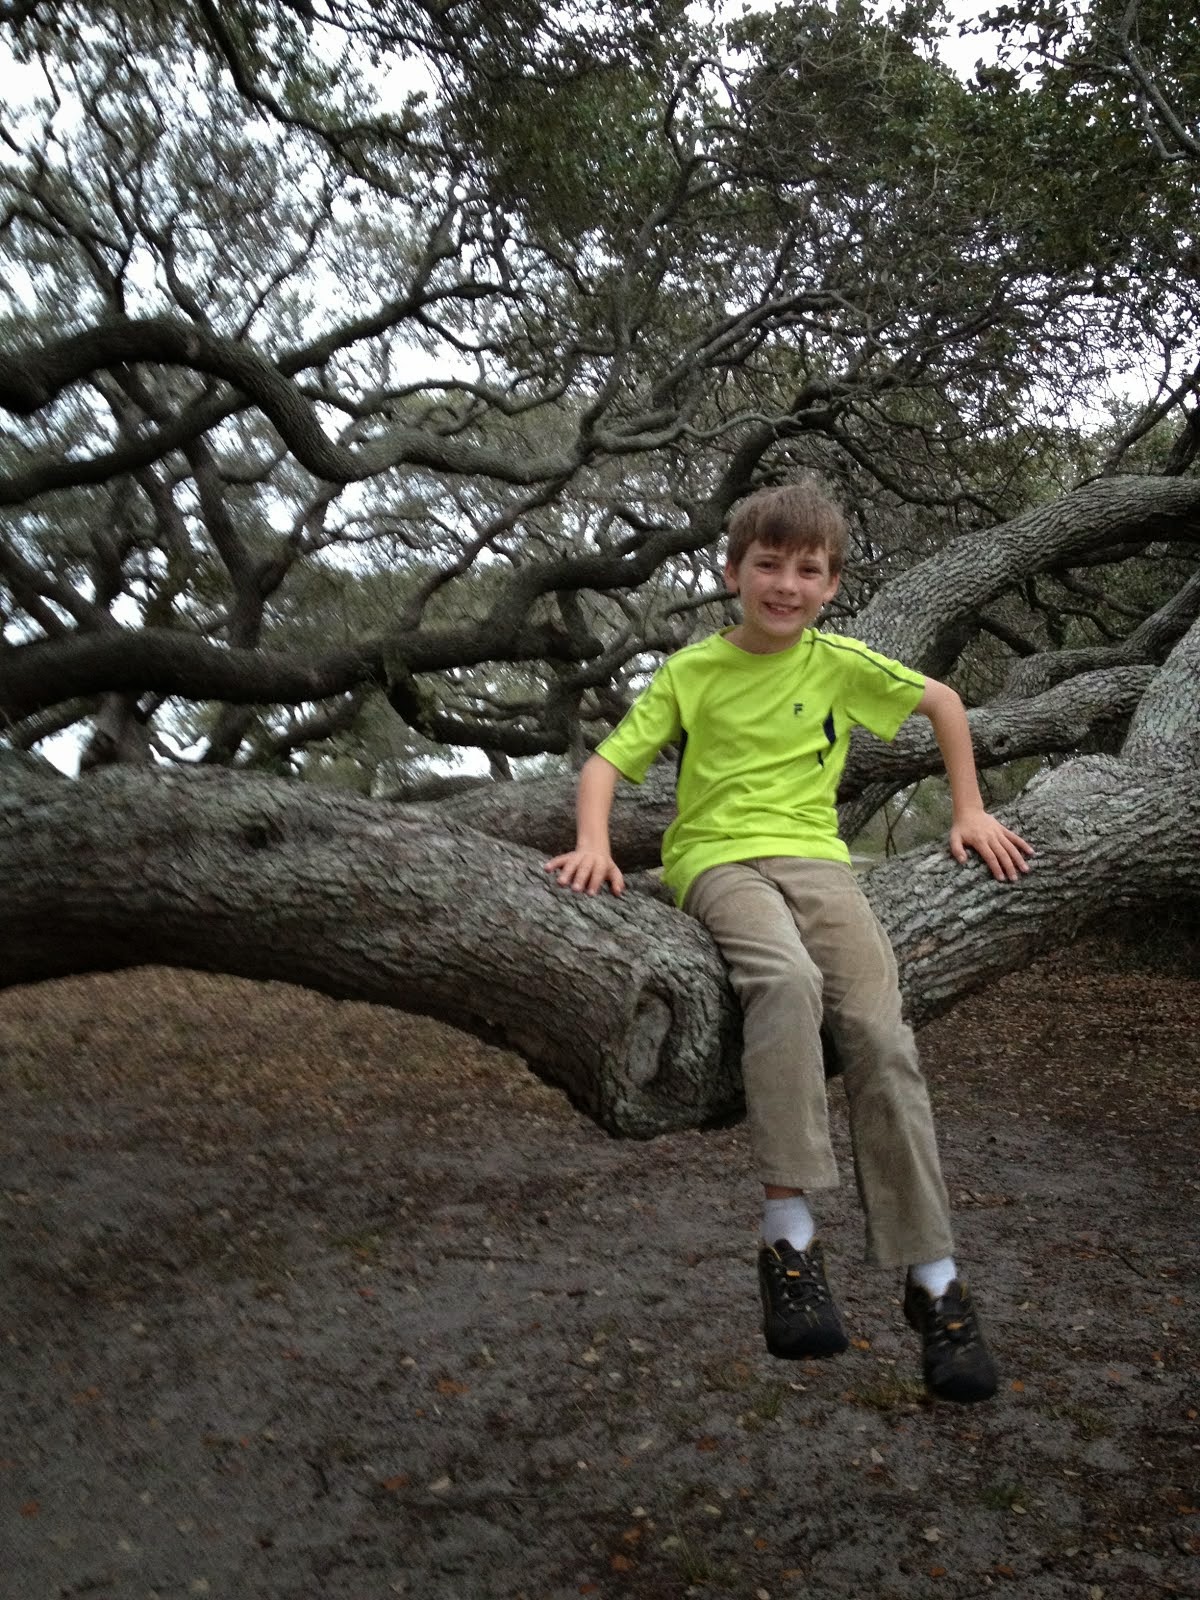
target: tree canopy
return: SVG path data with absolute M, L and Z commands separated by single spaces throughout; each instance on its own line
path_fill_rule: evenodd
M 72 724 L 90 730 L 90 760 L 164 758 L 327 773 L 339 758 L 392 780 L 430 749 L 476 747 L 493 760 L 583 751 L 618 716 L 653 656 L 726 619 L 713 551 L 728 506 L 755 484 L 816 466 L 837 484 L 856 530 L 841 621 L 914 561 L 1093 481 L 1131 473 L 1151 499 L 1163 477 L 1191 477 L 1197 440 L 1194 42 L 1167 5 L 1004 7 L 993 26 L 1024 47 L 964 83 L 937 56 L 947 20 L 928 3 L 881 15 L 860 4 L 787 6 L 701 27 L 680 4 L 242 4 L 125 4 L 7 5 L 0 26 L 25 92 L 4 134 L 0 243 L 8 292 L 0 338 L 0 699 L 7 741 L 25 748 Z M 994 693 L 1008 656 L 1117 645 L 1186 585 L 1196 547 L 1141 537 L 1019 573 L 964 615 L 932 666 Z

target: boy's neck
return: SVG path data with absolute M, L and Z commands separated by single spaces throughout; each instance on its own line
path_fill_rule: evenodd
M 725 641 L 747 654 L 764 655 L 783 653 L 798 644 L 803 638 L 807 628 L 795 636 L 778 639 L 769 636 L 763 637 L 752 634 L 748 635 L 744 624 L 738 624 L 721 634 Z

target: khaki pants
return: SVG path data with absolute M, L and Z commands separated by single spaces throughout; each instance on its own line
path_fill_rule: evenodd
M 689 890 L 684 908 L 704 923 L 721 949 L 744 1013 L 743 1071 L 753 1154 L 763 1183 L 812 1191 L 836 1186 L 838 1178 L 830 1137 L 820 1030 L 823 1015 L 843 1067 L 857 1185 L 865 1216 L 868 1259 L 888 1267 L 935 1260 L 953 1253 L 947 1198 L 938 1160 L 931 1110 L 911 1031 L 902 1019 L 896 964 L 888 939 L 847 866 L 806 858 L 773 857 L 714 867 L 700 875 Z

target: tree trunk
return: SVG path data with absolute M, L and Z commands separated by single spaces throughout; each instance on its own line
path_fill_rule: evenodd
M 156 962 L 276 979 L 428 1013 L 511 1044 L 609 1131 L 640 1136 L 726 1118 L 740 1106 L 739 1015 L 715 948 L 698 923 L 647 895 L 582 897 L 559 889 L 542 868 L 542 853 L 486 837 L 474 829 L 310 786 L 206 770 L 162 775 L 115 767 L 76 782 L 47 777 L 39 762 L 12 757 L 0 765 L 0 880 L 7 886 L 0 940 L 0 982 L 15 983 L 86 970 Z M 1005 817 L 1038 847 L 1032 872 L 1017 885 L 995 883 L 978 862 L 962 868 L 939 846 L 911 853 L 869 873 L 866 890 L 894 942 L 910 1017 L 923 1023 L 987 978 L 1022 966 L 1109 907 L 1200 893 L 1200 745 L 1195 684 L 1200 678 L 1200 623 L 1172 654 L 1137 708 L 1122 757 L 1079 757 L 1032 786 Z
M 988 980 L 1029 965 L 1041 952 L 1069 941 L 1105 911 L 1137 904 L 1152 910 L 1165 899 L 1200 897 L 1200 771 L 1172 776 L 1163 765 L 1139 770 L 1123 759 L 1088 755 L 1053 771 L 1023 794 L 1018 805 L 999 814 L 1037 848 L 1029 874 L 1016 885 L 996 883 L 977 862 L 961 867 L 941 847 L 910 853 L 873 869 L 865 878 L 865 889 L 896 950 L 908 1017 L 918 1027 Z
M 716 951 L 700 925 L 649 895 L 582 897 L 559 889 L 542 867 L 545 852 L 498 840 L 422 807 L 391 807 L 311 786 L 206 769 L 169 773 L 115 767 L 69 783 L 30 756 L 0 755 L 1 984 L 27 982 L 72 972 L 158 962 L 296 982 L 339 996 L 368 999 L 428 1013 L 509 1043 L 610 1131 L 639 1135 L 727 1118 L 740 1106 L 740 1019 Z M 960 868 L 940 846 L 911 853 L 868 874 L 866 890 L 894 942 L 910 1017 L 923 1023 L 990 976 L 1018 968 L 1107 908 L 1200 893 L 1200 623 L 1195 623 L 1138 699 L 1120 757 L 1080 756 L 1029 787 L 1005 818 L 1038 849 L 1031 874 L 1016 885 L 995 883 L 979 862 Z M 480 823 L 514 832 L 534 815 L 568 829 L 566 791 L 555 785 L 522 814 L 517 784 L 501 784 L 453 802 Z M 626 799 L 622 810 L 643 834 L 670 801 L 672 779 L 666 770 Z M 1043 705 L 1092 725 L 1096 681 L 1079 683 L 1075 701 L 1061 688 L 1046 694 Z M 1036 701 L 997 714 L 1035 714 Z
M 739 1015 L 715 949 L 700 925 L 645 895 L 587 900 L 557 888 L 535 853 L 338 792 L 207 769 L 164 775 L 113 767 L 76 782 L 43 776 L 34 763 L 0 764 L 0 881 L 7 887 L 0 936 L 0 984 L 27 982 L 75 972 L 159 963 L 297 983 L 340 997 L 370 1000 L 430 1014 L 511 1045 L 608 1130 L 639 1136 L 731 1117 L 740 1108 Z

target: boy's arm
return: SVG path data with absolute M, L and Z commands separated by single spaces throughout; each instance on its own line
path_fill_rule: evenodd
M 621 775 L 618 768 L 601 756 L 592 754 L 581 769 L 577 795 L 577 840 L 574 850 L 557 856 L 546 863 L 546 871 L 557 871 L 559 884 L 594 896 L 607 881 L 615 895 L 622 894 L 625 885 L 623 876 L 612 857 L 609 836 L 609 819 L 616 786 Z
M 966 863 L 968 846 L 977 852 L 996 879 L 1015 881 L 1019 872 L 1029 871 L 1025 856 L 1034 854 L 1032 846 L 1003 825 L 985 809 L 979 788 L 968 721 L 961 699 L 951 687 L 934 679 L 926 679 L 924 694 L 915 709 L 930 720 L 944 760 L 953 806 L 953 823 L 950 834 L 950 852 L 961 863 Z

